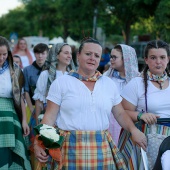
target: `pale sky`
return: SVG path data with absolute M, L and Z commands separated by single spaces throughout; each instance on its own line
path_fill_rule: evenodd
M 2 14 L 5 14 L 9 12 L 9 10 L 16 8 L 16 7 L 22 5 L 20 4 L 22 3 L 17 0 L 0 0 L 0 16 L 1 18 Z

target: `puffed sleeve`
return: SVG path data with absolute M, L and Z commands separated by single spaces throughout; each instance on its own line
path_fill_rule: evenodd
M 62 99 L 62 95 L 61 88 L 57 79 L 55 80 L 54 80 L 50 87 L 47 98 L 47 100 L 49 100 L 58 105 L 61 105 Z
M 43 102 L 44 103 L 46 103 L 47 87 L 48 75 L 48 71 L 46 70 L 42 72 L 39 77 L 37 81 L 36 88 L 34 92 L 34 94 L 33 99 L 35 100 L 39 100 Z
M 138 93 L 139 89 L 138 88 L 138 84 L 137 82 L 139 78 L 132 78 L 134 79 L 130 79 L 132 80 L 128 82 L 128 83 L 124 88 L 121 94 L 122 97 L 131 103 L 135 106 L 137 106 L 138 102 Z

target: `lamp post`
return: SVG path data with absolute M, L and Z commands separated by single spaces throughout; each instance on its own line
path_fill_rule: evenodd
M 97 6 L 94 10 L 93 24 L 93 38 L 96 39 L 97 25 L 97 17 L 98 11 Z

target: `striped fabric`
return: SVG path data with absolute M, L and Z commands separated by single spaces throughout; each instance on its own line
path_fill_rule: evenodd
M 144 167 L 141 155 L 140 148 L 134 145 L 131 138 L 131 134 L 128 132 L 124 130 L 122 130 L 120 136 L 119 140 L 118 147 L 122 153 L 126 164 L 128 168 L 128 170 L 144 170 Z M 170 127 L 157 124 L 156 125 L 156 133 L 159 134 L 163 135 L 170 136 Z M 145 124 L 143 124 L 141 128 L 142 132 L 146 133 L 144 134 L 146 135 L 150 133 L 150 129 L 149 125 Z
M 67 132 L 67 136 L 66 137 L 65 142 L 62 148 L 63 160 L 63 170 L 125 170 L 127 169 L 121 154 L 115 145 L 108 131 L 69 131 L 71 132 Z M 60 130 L 61 135 L 64 131 Z M 48 165 L 48 169 L 50 168 Z
M 4 98 L 0 98 L 0 156 L 0 169 L 5 169 L 18 170 L 22 169 L 31 170 L 30 163 L 27 157 L 27 153 L 22 133 L 21 125 L 19 121 L 18 117 L 14 109 L 13 102 L 13 100 L 12 99 Z M 6 153 L 7 157 L 3 156 L 5 157 L 1 156 L 4 155 L 4 151 Z M 9 166 L 10 166 L 10 168 L 6 168 Z

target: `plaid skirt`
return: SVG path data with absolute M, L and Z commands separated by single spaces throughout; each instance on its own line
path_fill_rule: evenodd
M 128 168 L 128 170 L 144 170 L 144 166 L 141 154 L 140 148 L 138 146 L 134 145 L 133 140 L 132 142 L 131 134 L 125 130 L 122 129 L 119 140 L 118 145 L 119 150 L 120 150 L 123 155 L 125 163 Z M 170 136 L 170 127 L 162 125 L 156 124 L 156 133 L 159 134 L 163 135 Z M 143 124 L 141 127 L 137 122 L 136 126 L 146 135 L 150 133 L 150 126 L 146 124 Z
M 62 170 L 125 170 L 127 169 L 123 159 L 122 155 L 114 143 L 108 131 L 70 131 L 66 132 L 66 131 L 59 130 L 60 134 L 66 133 L 66 136 L 65 141 L 62 147 L 62 153 L 63 165 Z M 56 164 L 53 169 L 57 169 L 57 168 Z M 50 169 L 49 165 L 47 169 Z
M 22 170 L 24 169 L 29 170 L 31 169 L 29 160 L 28 159 L 27 152 L 24 141 L 22 133 L 22 129 L 17 115 L 14 108 L 12 99 L 4 98 L 0 98 L 0 146 L 0 169 L 3 170 L 9 170 L 7 169 L 16 170 Z

